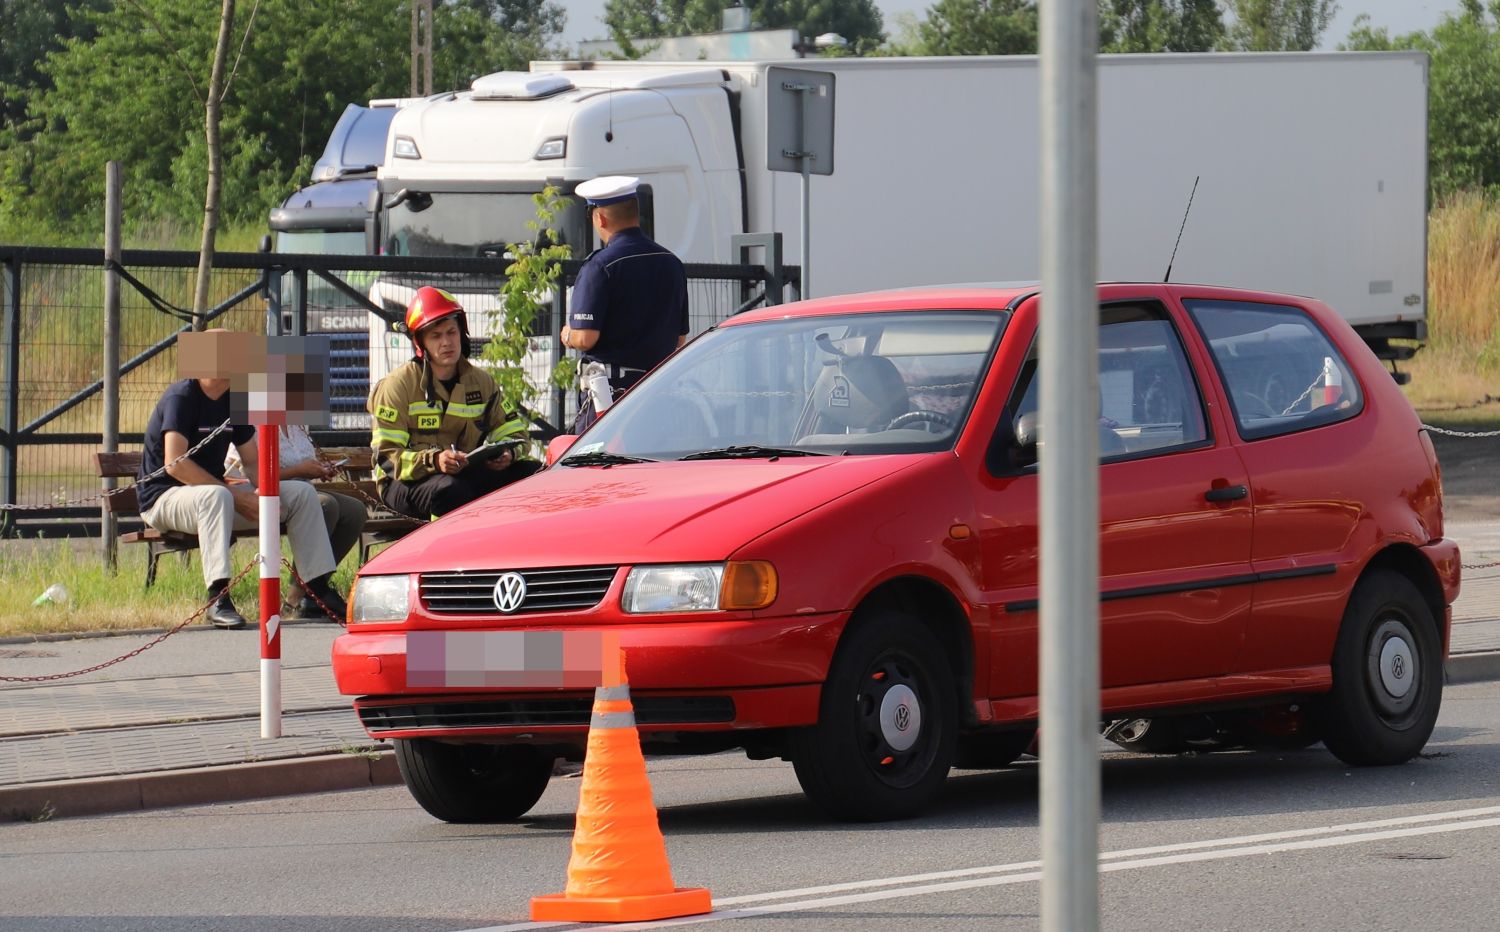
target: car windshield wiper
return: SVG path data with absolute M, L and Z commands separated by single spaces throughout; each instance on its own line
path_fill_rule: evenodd
M 681 456 L 680 461 L 728 458 L 773 458 L 785 456 L 825 456 L 830 454 L 819 452 L 789 448 L 770 447 L 755 445 L 741 445 L 701 451 Z
M 564 457 L 560 462 L 563 465 L 573 467 L 622 465 L 655 462 L 654 460 L 603 451 L 592 451 Z

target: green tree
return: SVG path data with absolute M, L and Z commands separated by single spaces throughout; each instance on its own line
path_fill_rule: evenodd
M 1367 16 L 1358 17 L 1343 49 L 1371 51 L 1414 49 L 1429 53 L 1429 183 L 1434 198 L 1465 188 L 1500 189 L 1500 0 L 1485 7 L 1477 0 L 1464 0 L 1458 13 L 1446 16 L 1430 33 L 1416 32 L 1392 38 L 1385 29 L 1372 27 Z
M 192 88 L 207 86 L 220 16 L 218 5 L 160 0 L 124 0 L 109 8 L 86 13 L 88 34 L 67 39 L 37 69 L 50 86 L 38 84 L 26 100 L 31 124 L 45 131 L 24 133 L 21 127 L 0 127 L 0 240 L 25 241 L 29 230 L 59 230 L 75 241 L 95 241 L 101 227 L 103 165 L 112 158 L 123 163 L 126 218 L 132 223 L 166 217 L 192 224 L 202 213 L 208 161 L 200 97 Z M 305 181 L 329 131 L 347 103 L 407 94 L 410 10 L 403 0 L 258 0 L 253 29 L 236 31 L 222 116 L 222 220 L 231 223 L 261 223 L 268 209 Z M 435 6 L 435 77 L 439 86 L 464 87 L 478 74 L 520 67 L 555 40 L 563 15 L 553 0 L 458 0 Z
M 71 38 L 91 38 L 91 23 L 86 13 L 107 7 L 111 0 L 13 0 L 0 3 L 0 127 L 25 123 L 27 95 L 32 91 L 50 86 L 46 77 L 39 69 L 39 63 Z
M 883 42 L 883 20 L 874 0 L 752 0 L 745 5 L 751 9 L 751 21 L 757 29 L 796 29 L 801 36 L 812 37 L 830 32 L 843 36 L 856 54 L 869 53 Z M 624 48 L 643 46 L 640 40 L 692 35 L 720 31 L 724 0 L 606 0 L 604 18 L 613 39 Z
M 927 16 L 918 26 L 918 55 L 988 55 L 1033 54 L 1037 51 L 1038 33 L 1038 12 L 1034 0 L 941 0 L 927 9 Z
M 1211 52 L 1223 43 L 1226 32 L 1218 0 L 1100 0 L 1101 52 Z
M 1337 0 L 1226 0 L 1226 5 L 1233 17 L 1228 33 L 1228 45 L 1233 49 L 1249 51 L 1306 51 L 1315 48 L 1338 8 Z

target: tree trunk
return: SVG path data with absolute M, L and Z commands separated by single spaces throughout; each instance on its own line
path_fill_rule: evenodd
M 208 306 L 216 236 L 221 183 L 220 110 L 226 60 L 235 17 L 235 0 L 222 0 L 221 20 L 205 103 L 205 123 L 207 154 L 207 182 L 200 256 L 193 306 L 193 330 L 200 331 L 206 328 L 205 313 Z

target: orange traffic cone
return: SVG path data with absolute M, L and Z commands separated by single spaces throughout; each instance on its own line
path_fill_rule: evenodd
M 534 897 L 531 902 L 532 921 L 597 922 L 643 921 L 706 913 L 712 910 L 710 891 L 701 888 L 675 889 L 654 803 L 621 661 L 605 671 L 604 684 L 597 688 L 589 732 L 566 887 L 564 893 Z

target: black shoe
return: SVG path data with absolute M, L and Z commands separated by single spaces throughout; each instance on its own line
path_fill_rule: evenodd
M 308 619 L 322 617 L 334 621 L 343 622 L 347 615 L 347 607 L 343 599 L 330 585 L 327 576 L 307 583 L 308 594 L 300 602 L 298 607 L 300 619 Z
M 208 597 L 213 597 L 215 592 L 219 593 L 217 598 L 207 611 L 205 615 L 206 620 L 217 628 L 229 630 L 247 627 L 247 621 L 236 609 L 226 589 L 209 590 Z

